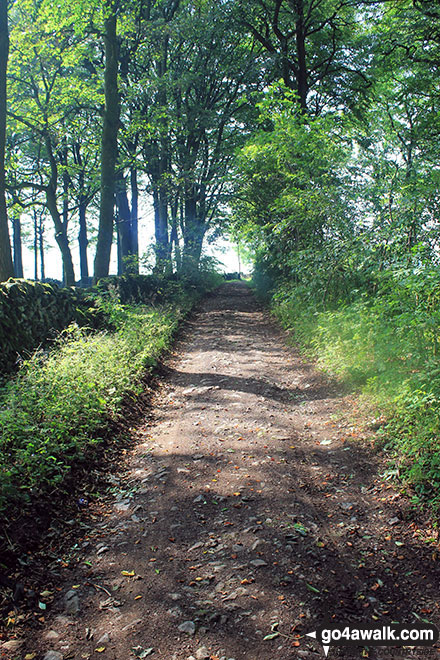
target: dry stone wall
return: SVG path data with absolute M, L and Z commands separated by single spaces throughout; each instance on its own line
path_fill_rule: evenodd
M 104 313 L 98 306 L 91 293 L 76 288 L 63 288 L 56 285 L 19 279 L 12 279 L 0 284 L 0 372 L 10 372 L 26 357 L 39 346 L 47 343 L 72 322 L 76 322 L 80 325 L 98 328 L 105 326 L 106 319 Z

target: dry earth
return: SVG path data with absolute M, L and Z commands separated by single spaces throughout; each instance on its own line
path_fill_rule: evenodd
M 321 645 L 306 635 L 326 620 L 362 623 L 416 622 L 418 617 L 438 623 L 439 575 L 434 544 L 426 542 L 426 529 L 409 520 L 407 500 L 379 476 L 384 462 L 348 423 L 355 402 L 301 357 L 243 284 L 230 283 L 209 298 L 190 323 L 170 363 L 153 408 L 154 420 L 135 429 L 136 445 L 127 455 L 127 471 L 113 475 L 114 497 L 88 512 L 89 534 L 79 542 L 74 561 L 61 570 L 57 594 L 37 633 L 31 630 L 26 641 L 15 654 L 3 649 L 4 657 L 58 660 L 62 658 L 120 660 L 149 657 L 159 660 L 218 659 L 263 660 L 325 657 Z M 439 658 L 438 648 L 330 648 L 329 658 Z

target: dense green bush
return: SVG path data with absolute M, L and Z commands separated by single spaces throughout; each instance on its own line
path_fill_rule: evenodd
M 220 282 L 222 278 L 209 271 L 195 276 L 192 281 L 139 278 L 118 280 L 111 278 L 108 285 L 102 285 L 99 294 L 100 313 L 106 318 L 108 330 L 91 332 L 75 323 L 59 334 L 52 351 L 38 351 L 23 364 L 17 375 L 6 383 L 0 393 L 0 512 L 33 504 L 56 487 L 62 489 L 72 468 L 89 459 L 100 443 L 110 422 L 119 416 L 126 394 L 139 392 L 141 376 L 154 367 L 159 357 L 170 343 L 172 336 L 181 320 L 204 293 Z M 154 305 L 136 302 L 138 296 L 144 302 L 160 282 L 160 289 L 155 290 L 161 302 Z M 120 299 L 130 300 L 130 304 L 121 304 Z
M 124 396 L 129 391 L 136 391 L 140 375 L 155 364 L 159 355 L 168 345 L 185 309 L 174 305 L 155 309 L 135 305 L 113 309 L 113 320 L 118 328 L 113 332 L 87 333 L 77 326 L 72 326 L 59 337 L 57 349 L 46 355 L 38 352 L 26 362 L 15 379 L 9 382 L 2 394 L 0 417 L 1 438 L 0 443 L 0 508 L 4 508 L 8 502 L 29 502 L 47 489 L 61 483 L 73 465 L 87 456 L 90 446 L 99 442 L 100 435 L 95 431 L 104 429 L 109 421 L 117 416 Z
M 382 431 L 383 443 L 393 454 L 400 476 L 436 507 L 440 504 L 440 373 L 439 350 L 440 324 L 440 273 L 436 267 L 419 265 L 411 267 L 407 265 L 376 274 L 375 293 L 358 290 L 354 296 L 324 305 L 322 295 L 311 295 L 310 288 L 285 284 L 278 287 L 273 299 L 273 309 L 285 327 L 292 329 L 295 337 L 316 357 L 318 364 L 344 381 L 358 388 L 367 396 L 374 407 L 386 416 L 387 423 Z

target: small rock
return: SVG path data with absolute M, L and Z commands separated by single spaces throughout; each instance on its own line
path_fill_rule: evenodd
M 114 508 L 118 511 L 125 512 L 126 510 L 127 512 L 130 507 L 130 502 L 119 502 L 114 505 Z
M 193 502 L 196 503 L 204 503 L 206 501 L 204 496 L 202 495 L 198 495 L 198 496 L 194 498 Z
M 107 546 L 103 546 L 98 549 L 97 554 L 98 555 L 104 554 L 105 552 L 109 551 L 110 548 Z
M 182 595 L 178 593 L 169 593 L 168 596 L 169 596 L 171 600 L 176 601 L 182 598 Z
M 393 526 L 400 523 L 401 522 L 399 518 L 398 517 L 394 517 L 389 520 L 388 521 L 388 525 Z
M 195 655 L 196 659 L 197 660 L 209 660 L 210 656 L 210 652 L 208 650 L 206 646 L 202 646 L 197 650 Z
M 72 615 L 76 614 L 80 611 L 79 598 L 77 592 L 73 590 L 69 590 L 64 597 L 64 604 L 66 613 Z
M 1 645 L 1 649 L 7 650 L 13 652 L 17 651 L 23 644 L 25 640 L 14 639 L 16 640 L 11 640 L 2 644 Z
M 254 559 L 256 560 L 249 561 L 250 565 L 256 568 L 267 566 L 267 562 L 263 561 L 265 560 L 258 559 Z
M 186 621 L 184 622 L 178 626 L 178 631 L 186 633 L 191 636 L 195 634 L 196 627 L 194 622 L 192 621 Z
M 64 656 L 60 653 L 56 651 L 50 650 L 52 651 L 49 651 L 44 655 L 43 660 L 63 660 Z
M 67 616 L 63 615 L 57 615 L 55 618 L 55 622 L 63 626 L 66 626 L 70 624 L 71 622 L 69 618 Z
M 182 615 L 182 611 L 180 607 L 176 606 L 166 611 L 171 616 L 178 618 Z
M 255 549 L 261 545 L 264 545 L 264 541 L 261 539 L 259 539 L 255 541 L 251 547 L 251 550 L 253 551 L 257 550 Z
M 97 646 L 99 646 L 103 644 L 106 644 L 110 642 L 110 637 L 109 633 L 106 633 L 102 635 L 97 642 Z
M 59 639 L 61 637 L 60 636 L 56 631 L 52 630 L 50 630 L 44 635 L 44 639 L 50 641 L 55 641 Z
M 203 543 L 201 542 L 197 542 L 190 548 L 189 548 L 188 552 L 190 552 L 192 551 L 200 548 L 203 547 Z

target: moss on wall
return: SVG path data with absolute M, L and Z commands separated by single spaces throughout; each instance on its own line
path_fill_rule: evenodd
M 0 372 L 11 372 L 22 359 L 39 346 L 52 339 L 72 322 L 77 322 L 80 326 L 101 327 L 105 324 L 105 316 L 90 293 L 75 288 L 62 288 L 52 284 L 35 282 L 21 279 L 12 279 L 0 284 Z

